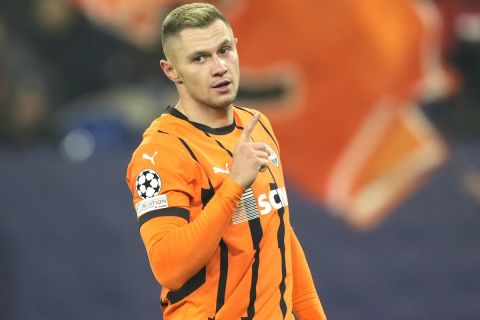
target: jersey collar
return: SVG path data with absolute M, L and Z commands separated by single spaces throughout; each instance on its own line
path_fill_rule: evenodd
M 223 127 L 215 128 L 210 127 L 203 124 L 191 121 L 182 113 L 173 107 L 169 106 L 168 105 L 166 112 L 167 113 L 173 116 L 186 121 L 188 122 L 197 128 L 205 132 L 216 135 L 225 135 L 230 133 L 235 129 L 236 125 L 235 118 L 233 120 L 232 124 Z

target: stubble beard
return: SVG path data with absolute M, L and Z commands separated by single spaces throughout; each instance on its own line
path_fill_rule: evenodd
M 236 97 L 236 93 L 233 95 L 225 99 L 211 99 L 211 97 L 207 103 L 211 108 L 220 109 L 225 109 L 232 105 Z
M 236 98 L 238 91 L 238 87 L 232 88 L 233 92 L 231 93 L 227 95 L 229 96 L 221 96 L 217 97 L 213 94 L 205 99 L 205 101 L 200 101 L 205 105 L 211 108 L 218 109 L 225 109 L 232 105 Z
M 227 109 L 232 105 L 236 98 L 238 91 L 238 86 L 234 86 L 236 87 L 232 88 L 233 92 L 225 95 L 218 94 L 209 92 L 206 96 L 202 95 L 195 94 L 195 92 L 193 92 L 189 95 L 192 102 L 196 104 L 205 108 L 210 108 L 218 110 Z

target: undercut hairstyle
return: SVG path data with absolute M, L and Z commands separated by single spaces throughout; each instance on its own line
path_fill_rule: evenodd
M 165 48 L 167 40 L 170 37 L 176 35 L 186 28 L 204 28 L 208 27 L 217 20 L 219 19 L 225 23 L 229 27 L 231 26 L 223 14 L 213 5 L 206 3 L 189 3 L 178 7 L 171 11 L 166 17 L 163 22 L 161 35 L 162 45 L 165 54 Z

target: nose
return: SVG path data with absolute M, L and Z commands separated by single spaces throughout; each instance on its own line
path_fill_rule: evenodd
M 214 55 L 212 61 L 213 59 L 212 68 L 212 75 L 215 76 L 220 76 L 224 75 L 227 71 L 227 69 L 225 63 L 222 58 L 217 55 Z

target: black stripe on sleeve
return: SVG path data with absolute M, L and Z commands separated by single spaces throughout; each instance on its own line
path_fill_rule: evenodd
M 201 193 L 202 207 L 202 211 L 208 203 L 215 194 L 215 191 L 210 181 L 211 180 L 208 180 L 209 184 L 209 189 L 207 189 L 201 188 Z
M 228 264 L 228 248 L 226 244 L 222 239 L 220 242 L 220 274 L 218 284 L 217 298 L 216 305 L 216 313 L 223 307 L 225 299 L 226 287 L 227 282 Z
M 204 267 L 190 279 L 179 289 L 175 291 L 171 291 L 167 293 L 167 298 L 171 304 L 173 304 L 183 299 L 187 296 L 192 293 L 204 284 L 206 280 L 206 267 Z
M 140 216 L 138 221 L 140 226 L 141 226 L 148 221 L 152 219 L 157 217 L 168 216 L 174 216 L 184 218 L 188 222 L 190 218 L 190 212 L 187 210 L 183 208 L 176 207 L 172 207 L 170 208 L 160 209 L 152 211 L 151 211 Z

